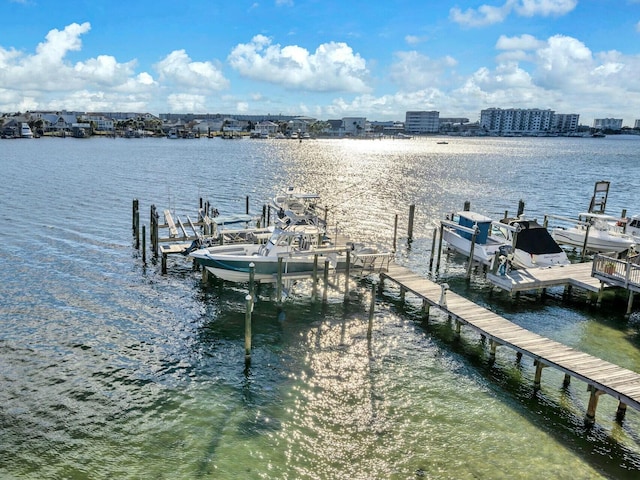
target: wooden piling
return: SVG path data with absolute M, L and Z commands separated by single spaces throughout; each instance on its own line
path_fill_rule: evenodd
M 312 299 L 314 302 L 317 298 L 317 294 L 318 274 L 318 256 L 317 252 L 314 256 L 313 270 L 312 277 Z
M 396 252 L 397 244 L 397 239 L 398 219 L 398 214 L 395 214 L 394 224 L 393 243 L 393 250 L 394 254 Z
M 324 264 L 323 281 L 324 285 L 323 298 L 323 303 L 326 303 L 328 297 L 329 281 L 329 268 L 330 262 L 328 258 L 326 258 Z
M 142 260 L 143 264 L 146 264 L 146 228 L 143 224 L 142 229 Z
M 376 286 L 377 288 L 376 282 L 372 282 L 371 291 L 370 305 L 369 310 L 368 324 L 367 335 L 370 340 L 372 333 L 373 321 L 375 309 L 376 293 Z
M 440 224 L 439 233 L 438 245 L 437 254 L 436 271 L 439 271 L 439 269 L 441 258 L 442 248 L 443 236 L 443 232 L 444 226 L 442 223 Z
M 282 294 L 283 264 L 283 258 L 279 256 L 278 260 L 278 264 L 277 285 L 277 302 L 280 303 L 281 301 Z
M 434 227 L 432 238 L 432 243 L 431 250 L 429 267 L 429 271 L 432 271 L 435 251 L 435 247 L 438 230 L 438 228 Z
M 412 241 L 413 235 L 414 220 L 415 212 L 415 204 L 411 204 L 410 207 L 409 211 L 408 230 L 408 239 Z
M 463 211 L 470 211 L 470 201 L 465 201 L 463 205 Z
M 249 294 L 253 300 L 254 297 L 254 293 L 255 287 L 254 288 L 255 276 L 255 264 L 256 263 L 252 262 L 249 265 L 249 284 L 248 286 Z
M 518 218 L 522 215 L 523 215 L 525 207 L 525 203 L 522 199 L 520 200 L 519 201 L 518 208 L 516 217 Z
M 470 248 L 469 259 L 466 274 L 466 280 L 470 279 L 472 270 L 474 253 L 477 235 L 478 235 L 479 229 L 476 224 L 474 228 L 474 233 L 472 234 Z
M 251 337 L 252 319 L 253 301 L 252 296 L 248 294 L 245 298 L 246 303 L 245 322 L 245 363 L 246 365 L 250 364 L 251 360 Z
M 246 201 L 245 199 L 246 207 L 246 213 L 248 216 L 249 212 L 249 196 L 246 196 Z
M 595 416 L 599 398 L 604 392 L 592 386 L 589 386 L 590 392 L 591 392 L 586 414 L 585 417 L 585 423 L 588 425 L 592 425 L 595 421 Z
M 349 292 L 350 267 L 351 257 L 351 251 L 347 249 L 346 255 L 345 276 L 345 291 L 344 296 L 345 300 L 348 300 Z

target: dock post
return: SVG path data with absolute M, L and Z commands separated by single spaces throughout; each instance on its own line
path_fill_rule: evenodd
M 622 231 L 626 234 L 627 224 L 627 222 L 623 220 L 626 219 L 627 213 L 627 209 L 623 209 L 621 213 L 621 217 L 623 225 Z
M 524 212 L 525 204 L 523 200 L 519 200 L 518 208 L 516 218 L 519 218 Z
M 372 333 L 373 320 L 375 308 L 376 292 L 376 286 L 377 288 L 376 281 L 372 282 L 371 291 L 370 307 L 369 309 L 368 326 L 367 335 L 370 340 Z
M 330 260 L 326 257 L 324 264 L 323 280 L 324 284 L 323 299 L 323 303 L 326 303 L 328 295 L 329 281 L 329 270 Z
M 432 243 L 430 257 L 429 267 L 429 271 L 432 271 L 435 251 L 435 247 L 438 229 L 436 228 L 438 227 L 434 227 L 432 239 Z
M 599 398 L 604 392 L 598 389 L 593 386 L 589 385 L 589 389 L 591 393 L 587 410 L 585 417 L 585 423 L 592 426 L 595 421 L 595 416 Z
M 587 224 L 585 232 L 585 238 L 581 254 L 581 262 L 584 262 L 585 260 L 587 248 L 589 234 L 591 225 Z
M 318 255 L 317 252 L 314 256 L 313 270 L 312 277 L 312 298 L 315 302 L 317 295 L 318 272 Z
M 246 196 L 246 213 L 248 216 L 249 212 L 249 196 Z
M 498 344 L 494 339 L 491 339 L 490 342 L 489 363 L 493 364 L 495 362 L 496 352 Z
M 436 271 L 440 271 L 439 270 L 440 265 L 442 248 L 443 236 L 443 232 L 444 226 L 442 223 L 440 224 L 439 233 L 438 250 L 437 254 Z
M 461 322 L 457 319 L 456 318 L 455 325 L 455 337 L 456 339 L 460 339 L 461 333 Z
M 629 290 L 629 295 L 626 313 L 626 317 L 629 317 L 631 313 L 633 305 L 634 297 L 634 291 L 630 290 Z
M 569 374 L 565 374 L 564 377 L 563 383 L 563 387 L 567 387 L 570 385 L 571 377 Z
M 254 293 L 255 287 L 254 288 L 255 276 L 255 264 L 256 263 L 252 262 L 249 265 L 249 294 L 253 300 L 254 297 Z
M 602 299 L 604 291 L 604 282 L 601 281 L 600 283 L 600 287 L 598 292 L 598 296 L 596 302 L 596 306 L 600 307 L 602 303 Z
M 472 234 L 471 243 L 470 247 L 469 260 L 466 273 L 466 279 L 469 280 L 471 276 L 471 272 L 472 270 L 474 253 L 476 240 L 479 230 L 478 226 L 476 224 L 474 227 L 474 233 Z
M 424 322 L 428 322 L 430 311 L 430 303 L 425 299 L 423 299 L 422 304 L 422 308 L 423 320 Z
M 266 212 L 267 208 L 266 204 L 263 204 L 262 213 L 262 225 L 266 226 L 267 225 Z
M 167 273 L 167 254 L 163 252 L 161 256 L 161 271 L 162 275 L 166 275 Z
M 393 250 L 395 254 L 397 243 L 397 239 L 398 219 L 398 214 L 395 214 L 394 226 L 393 243 Z
M 349 295 L 349 290 L 350 270 L 351 254 L 350 250 L 347 250 L 346 255 L 345 279 L 345 293 L 344 297 L 346 301 L 347 300 Z
M 415 214 L 415 204 L 411 204 L 410 207 L 409 211 L 408 230 L 408 237 L 409 241 L 411 241 L 413 237 L 414 216 Z
M 206 267 L 203 266 L 202 271 L 202 275 L 201 279 L 203 284 L 209 283 L 208 282 L 209 278 L 209 273 Z
M 468 200 L 464 202 L 463 207 L 463 211 L 470 211 L 470 205 L 471 207 L 470 200 L 469 202 Z
M 245 299 L 246 301 L 245 324 L 245 365 L 249 365 L 251 361 L 251 336 L 252 320 L 253 300 L 251 295 L 246 295 Z
M 142 227 L 142 258 L 143 264 L 147 265 L 146 264 L 146 228 L 144 224 Z
M 621 422 L 625 419 L 624 418 L 626 413 L 627 405 L 621 401 L 620 400 L 616 413 L 616 421 Z
M 282 289 L 283 267 L 283 258 L 279 256 L 278 261 L 277 286 L 277 302 L 280 303 L 281 301 L 282 293 Z
M 137 207 L 138 209 L 138 201 L 137 199 L 133 199 L 132 204 L 132 233 L 135 234 L 136 220 L 135 222 Z
M 539 360 L 535 360 L 536 372 L 535 371 L 534 386 L 534 390 L 536 391 L 540 389 L 541 387 L 541 379 L 542 369 L 547 366 L 544 364 Z
M 266 222 L 265 226 L 270 226 L 271 218 L 271 206 L 269 205 L 267 205 L 267 213 Z

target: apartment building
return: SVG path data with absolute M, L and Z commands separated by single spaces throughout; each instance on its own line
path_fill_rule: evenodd
M 405 132 L 413 134 L 417 134 L 438 133 L 440 121 L 438 111 L 407 111 L 405 119 Z

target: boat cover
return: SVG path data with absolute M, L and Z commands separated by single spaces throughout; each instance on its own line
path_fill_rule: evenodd
M 560 253 L 562 250 L 552 237 L 546 228 L 543 227 L 536 222 L 530 221 L 517 221 L 516 223 L 523 227 L 521 231 L 517 233 L 516 243 L 515 248 L 519 249 L 534 255 Z

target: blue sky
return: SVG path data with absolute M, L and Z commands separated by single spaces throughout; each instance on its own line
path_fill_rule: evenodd
M 420 0 L 348 1 L 319 0 L 203 1 L 102 1 L 0 0 L 0 112 L 51 109 L 193 113 L 234 113 L 304 115 L 326 120 L 348 116 L 364 116 L 371 120 L 404 120 L 406 110 L 438 110 L 441 117 L 466 117 L 475 122 L 482 108 L 549 108 L 559 113 L 578 113 L 582 124 L 590 125 L 594 118 L 623 118 L 625 127 L 640 119 L 640 0 L 498 0 L 449 2 Z

